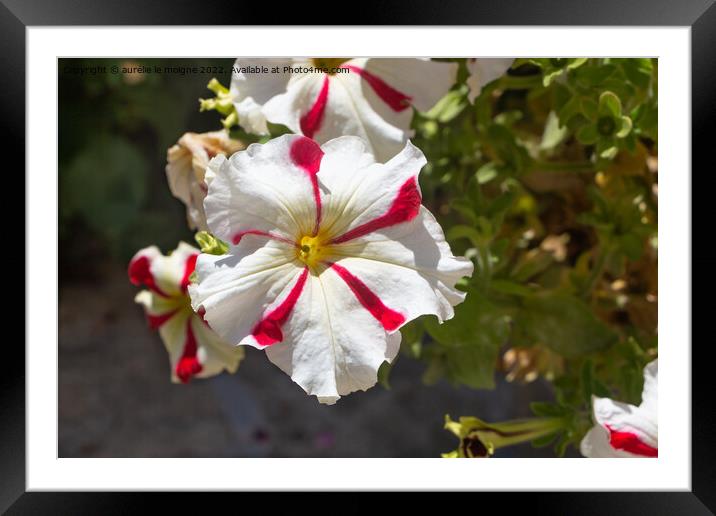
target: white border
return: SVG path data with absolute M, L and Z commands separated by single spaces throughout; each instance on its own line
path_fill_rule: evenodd
M 406 28 L 281 28 L 181 27 L 103 28 L 30 27 L 27 31 L 27 229 L 27 443 L 27 486 L 28 490 L 269 489 L 466 489 L 575 490 L 690 489 L 690 361 L 691 357 L 690 318 L 690 28 L 484 28 L 476 27 Z M 232 56 L 238 55 L 496 56 L 659 56 L 660 203 L 660 306 L 660 456 L 657 460 L 581 459 L 514 459 L 475 461 L 428 459 L 57 459 L 57 270 L 48 262 L 57 251 L 57 236 L 52 230 L 57 221 L 57 96 L 57 57 L 90 56 Z

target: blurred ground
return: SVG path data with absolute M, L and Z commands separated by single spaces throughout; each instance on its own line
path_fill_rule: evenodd
M 489 421 L 528 416 L 528 401 L 552 398 L 546 384 L 536 383 L 526 387 L 500 381 L 495 391 L 478 391 L 453 387 L 444 382 L 429 387 L 421 384 L 423 365 L 407 357 L 400 357 L 390 376 L 391 390 L 377 386 L 364 393 L 353 393 L 332 406 L 321 406 L 255 349 L 250 348 L 237 374 L 196 381 L 188 385 L 170 384 L 168 360 L 158 335 L 148 329 L 141 309 L 132 302 L 137 289 L 130 285 L 122 268 L 109 266 L 102 280 L 60 282 L 59 319 L 59 457 L 435 457 L 456 447 L 457 439 L 442 428 L 444 416 L 477 415 Z M 536 450 L 526 445 L 499 450 L 497 457 L 553 456 L 550 447 Z

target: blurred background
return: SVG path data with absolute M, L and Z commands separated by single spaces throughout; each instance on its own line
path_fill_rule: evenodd
M 550 385 L 540 379 L 527 385 L 506 382 L 499 373 L 494 391 L 456 387 L 443 380 L 430 387 L 421 381 L 426 365 L 401 355 L 391 373 L 389 389 L 379 385 L 365 393 L 354 393 L 333 406 L 322 406 L 308 396 L 258 351 L 250 347 L 238 373 L 179 385 L 170 383 L 169 361 L 158 334 L 149 330 L 141 308 L 132 301 L 137 291 L 127 280 L 127 263 L 136 250 L 155 243 L 165 253 L 182 240 L 194 244 L 192 233 L 186 227 L 184 206 L 170 194 L 165 175 L 166 151 L 185 131 L 204 132 L 221 128 L 217 113 L 199 113 L 198 98 L 212 96 L 205 86 L 214 75 L 224 84 L 229 84 L 232 60 L 108 60 L 59 60 L 59 457 L 211 457 L 234 456 L 318 457 L 435 457 L 456 447 L 457 439 L 443 429 L 443 417 L 478 414 L 488 422 L 528 416 L 530 400 L 552 401 Z M 225 75 L 111 73 L 112 67 L 155 66 L 221 66 Z M 528 444 L 499 450 L 496 456 L 554 456 L 550 448 L 534 449 Z M 80 68 L 97 67 L 96 73 L 77 73 Z

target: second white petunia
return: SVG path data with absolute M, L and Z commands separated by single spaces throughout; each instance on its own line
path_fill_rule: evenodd
M 639 407 L 605 398 L 593 397 L 593 416 L 595 424 L 587 433 L 581 442 L 580 451 L 585 457 L 600 458 L 625 458 L 658 457 L 658 360 L 653 360 L 644 369 L 644 384 L 641 403 Z
M 458 64 L 411 58 L 357 58 L 351 59 L 333 58 L 295 59 L 283 58 L 239 58 L 235 62 L 231 88 L 240 125 L 249 133 L 268 134 L 267 122 L 284 125 L 297 134 L 302 134 L 322 143 L 343 135 L 352 135 L 364 138 L 369 149 L 380 160 L 387 160 L 400 151 L 412 133 L 410 126 L 414 108 L 426 112 L 444 96 L 455 82 Z M 251 68 L 260 66 L 272 69 L 272 73 L 254 73 Z
M 353 391 L 368 389 L 376 383 L 378 369 L 384 361 L 392 361 L 400 347 L 400 326 L 423 314 L 435 314 L 441 322 L 454 316 L 453 306 L 463 301 L 465 294 L 454 287 L 459 279 L 472 274 L 473 266 L 468 259 L 453 256 L 438 223 L 422 204 L 417 175 L 426 161 L 421 151 L 409 143 L 388 163 L 377 163 L 369 145 L 360 138 L 348 136 L 334 139 L 319 147 L 315 141 L 299 135 L 286 135 L 262 145 L 255 144 L 227 159 L 219 155 L 211 161 L 207 175 L 208 193 L 204 205 L 210 230 L 219 238 L 232 244 L 226 256 L 200 255 L 196 264 L 198 282 L 189 287 L 194 310 L 203 310 L 209 326 L 228 342 L 265 349 L 269 359 L 284 371 L 309 394 L 328 404 Z

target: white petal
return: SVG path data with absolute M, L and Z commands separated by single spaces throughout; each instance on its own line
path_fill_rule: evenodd
M 389 159 L 399 152 L 413 132 L 410 128 L 413 113 L 409 105 L 420 111 L 427 111 L 442 97 L 446 94 L 455 81 L 458 65 L 454 63 L 443 63 L 423 59 L 401 58 L 394 59 L 376 58 L 370 59 L 360 58 L 349 61 L 345 66 L 356 67 L 352 73 L 335 75 L 335 80 L 343 86 L 348 95 L 346 112 L 355 111 L 353 117 L 358 119 L 350 126 L 346 120 L 341 125 L 345 127 L 343 134 L 354 134 L 368 139 L 375 155 L 381 162 Z M 404 108 L 392 106 L 380 93 L 387 90 L 399 98 L 405 98 Z M 329 115 L 339 111 L 334 107 Z M 334 134 L 321 137 L 326 138 L 338 136 Z
M 296 135 L 285 135 L 263 144 L 254 144 L 226 159 L 220 156 L 213 159 L 211 165 L 212 175 L 207 196 L 204 203 L 208 224 L 213 234 L 224 241 L 236 243 L 245 232 L 268 232 L 294 242 L 299 235 L 310 233 L 315 224 L 316 214 L 312 176 L 296 159 L 294 150 L 299 147 L 315 146 L 315 151 L 320 156 L 320 149 L 304 137 Z
M 313 138 L 320 142 L 325 142 L 343 135 L 353 135 L 366 139 L 371 150 L 379 161 L 386 161 L 399 152 L 413 132 L 409 128 L 413 113 L 410 107 L 398 113 L 385 111 L 386 118 L 377 111 L 366 94 L 364 82 L 357 73 L 332 75 L 329 92 L 328 102 L 324 116 L 324 122 Z
M 483 87 L 487 84 L 500 77 L 511 67 L 514 60 L 513 58 L 503 59 L 505 58 L 472 58 L 467 60 L 467 67 L 470 74 L 466 82 L 470 89 L 468 96 L 469 102 L 474 102 L 475 98 L 479 95 Z
M 393 88 L 411 97 L 411 104 L 419 111 L 426 111 L 433 107 L 448 91 L 455 83 L 458 67 L 458 63 L 440 62 L 425 59 L 403 58 L 372 58 L 367 60 L 365 67 L 367 71 L 378 77 Z M 381 108 L 386 106 L 370 87 L 363 87 L 365 94 L 372 106 L 387 119 L 393 111 L 385 111 Z
M 291 77 L 290 73 L 283 73 L 284 66 L 292 64 L 293 60 L 286 58 L 240 58 L 235 61 L 230 90 L 234 97 L 234 103 L 239 119 L 239 123 L 247 132 L 255 134 L 268 134 L 266 120 L 261 107 L 273 97 L 284 92 Z M 238 69 L 249 66 L 266 66 L 270 68 L 279 67 L 279 73 L 243 73 Z
M 315 395 L 321 403 L 332 404 L 342 396 L 358 390 L 367 390 L 377 382 L 377 370 L 384 361 L 392 361 L 399 350 L 400 334 L 388 335 L 381 325 L 361 304 L 353 293 L 341 279 L 329 270 L 319 276 L 309 275 L 302 292 L 283 328 L 284 340 L 266 348 L 267 357 L 285 372 L 310 395 Z
M 325 177 L 322 169 L 318 174 L 319 182 L 326 187 L 327 193 L 323 198 L 324 210 L 322 228 L 330 233 L 335 238 L 342 236 L 350 231 L 354 233 L 357 229 L 389 212 L 402 189 L 406 188 L 408 193 L 412 193 L 412 216 L 417 215 L 417 208 L 420 202 L 417 175 L 427 160 L 419 149 L 408 142 L 403 151 L 385 164 L 376 164 L 359 169 L 350 174 L 341 174 L 327 167 Z
M 411 98 L 411 104 L 420 110 L 430 109 L 449 89 L 455 80 L 457 65 L 453 63 L 442 63 L 418 59 L 361 59 L 349 60 L 345 65 L 359 68 L 347 74 L 326 75 L 321 73 L 297 74 L 285 83 L 285 91 L 263 102 L 262 113 L 269 122 L 284 125 L 296 133 L 307 135 L 320 143 L 345 135 L 354 135 L 365 139 L 373 153 L 381 160 L 389 159 L 397 153 L 412 134 L 410 127 L 413 112 L 409 107 L 397 109 L 393 108 L 376 92 L 375 80 L 385 85 L 381 90 L 392 89 Z M 323 106 L 315 124 L 302 127 L 301 120 L 317 106 Z M 258 104 L 253 102 L 241 107 L 246 111 L 256 110 Z M 358 70 L 363 70 L 374 78 L 372 86 Z M 327 97 L 323 100 L 320 93 L 327 87 Z M 275 91 L 271 85 L 268 90 Z
M 658 430 L 657 426 L 658 422 L 654 419 L 652 413 L 641 409 L 632 405 L 615 401 L 608 398 L 595 398 L 593 400 L 593 408 L 595 421 L 604 428 L 613 431 L 630 433 L 636 435 L 640 441 L 654 448 L 658 448 Z
M 463 276 L 472 276 L 473 262 L 463 257 L 454 257 L 437 222 L 426 208 L 421 207 L 419 215 L 410 222 L 382 230 L 381 235 L 374 233 L 336 247 L 343 257 L 337 262 L 361 280 L 389 307 L 401 313 L 409 321 L 425 314 L 435 314 L 441 322 L 454 316 L 453 306 L 463 301 L 466 295 L 454 287 Z
M 186 308 L 186 300 L 179 296 L 166 297 L 158 295 L 148 290 L 141 290 L 135 297 L 135 302 L 142 305 L 148 317 L 157 317 L 171 314 L 182 308 Z
M 200 317 L 192 314 L 191 323 L 198 346 L 198 359 L 202 366 L 202 370 L 196 377 L 203 378 L 213 376 L 220 373 L 225 370 L 230 373 L 234 373 L 237 369 L 241 360 L 244 356 L 244 350 L 240 347 L 230 345 L 223 340 L 202 321 Z
M 302 270 L 302 266 L 296 262 L 294 250 L 274 240 L 255 239 L 242 239 L 239 245 L 230 247 L 228 254 L 219 256 L 203 254 L 197 259 L 196 268 L 199 283 L 190 285 L 189 292 L 194 310 L 205 309 L 205 319 L 213 330 L 230 344 L 253 344 L 249 342 L 242 342 L 251 332 L 268 306 L 276 301 Z
M 183 354 L 187 338 L 187 325 L 192 313 L 188 310 L 184 310 L 167 320 L 159 329 L 159 333 L 166 350 L 169 356 L 169 360 L 171 367 L 171 380 L 177 384 L 180 380 L 176 373 L 177 366 Z
M 297 74 L 293 76 L 286 86 L 285 91 L 267 101 L 261 111 L 269 122 L 284 125 L 297 134 L 302 134 L 300 119 L 305 114 L 309 112 L 319 95 L 327 75 L 320 73 L 311 73 L 309 74 Z M 308 135 L 320 142 L 327 140 L 320 140 L 313 135 Z
M 650 416 L 655 423 L 658 421 L 658 359 L 648 363 L 644 370 L 644 384 L 642 394 L 642 402 L 639 408 L 643 411 L 650 414 Z
M 190 257 L 199 254 L 199 250 L 181 241 L 177 248 L 168 256 L 163 256 L 156 246 L 151 246 L 138 251 L 130 261 L 129 270 L 130 279 L 136 284 L 143 284 L 164 297 L 183 295 L 188 276 L 187 269 L 191 266 L 187 262 Z

